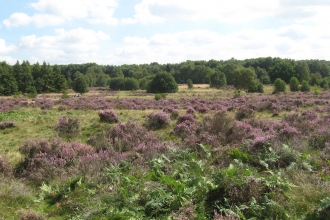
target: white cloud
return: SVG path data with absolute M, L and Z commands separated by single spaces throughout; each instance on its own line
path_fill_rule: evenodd
M 141 0 L 143 1 L 135 6 L 135 14 L 133 18 L 123 19 L 124 23 L 133 23 L 140 22 L 145 24 L 150 23 L 164 22 L 167 20 L 176 20 L 180 19 L 196 21 L 199 20 L 216 20 L 220 22 L 236 23 L 243 22 L 248 22 L 257 18 L 259 18 L 274 12 L 278 7 L 278 1 L 273 1 L 255 0 L 251 1 L 241 0 L 222 1 L 206 0 L 202 1 L 198 0 L 191 0 L 188 2 L 184 1 L 170 0 L 165 1 L 161 0 Z
M 0 54 L 6 54 L 12 52 L 16 50 L 16 46 L 10 45 L 11 46 L 6 46 L 6 43 L 4 39 L 0 39 Z
M 99 42 L 109 40 L 110 36 L 101 31 L 97 32 L 93 30 L 89 30 L 81 28 L 71 30 L 67 31 L 63 29 L 57 29 L 56 32 L 57 35 L 53 36 L 46 36 L 38 37 L 34 35 L 25 36 L 21 37 L 18 47 L 21 50 L 26 50 L 30 53 L 39 55 L 39 59 L 35 55 L 35 59 L 41 60 L 47 60 L 52 62 L 65 63 L 72 62 L 76 61 L 77 63 L 86 62 L 91 62 L 92 58 L 100 56 L 98 54 L 100 47 Z
M 25 25 L 33 24 L 38 27 L 42 27 L 52 25 L 58 25 L 63 24 L 67 22 L 71 22 L 76 19 L 85 19 L 89 22 L 94 24 L 98 24 L 100 23 L 108 25 L 116 25 L 118 21 L 113 16 L 115 8 L 118 6 L 116 0 L 48 0 L 40 0 L 36 3 L 29 4 L 38 12 L 31 16 L 24 13 L 16 13 L 12 14 L 9 18 L 4 20 L 3 23 L 6 27 L 15 27 Z
M 237 59 L 244 59 L 256 57 L 264 57 L 268 56 L 298 59 L 330 59 L 329 51 L 330 46 L 327 42 L 329 39 L 324 36 L 330 36 L 330 31 L 324 32 L 321 27 L 308 27 L 301 25 L 293 25 L 275 29 L 256 30 L 254 29 L 243 30 L 238 32 L 225 35 L 206 30 L 197 30 L 163 34 L 155 34 L 149 38 L 129 37 L 125 38 L 124 45 L 115 49 L 114 53 L 108 55 L 113 62 L 121 64 L 124 63 L 146 63 L 150 62 L 171 63 L 176 63 L 190 59 L 190 60 L 229 59 L 234 56 Z
M 14 65 L 17 61 L 18 60 L 10 56 L 0 56 L 0 61 L 6 61 L 8 64 L 13 65 Z

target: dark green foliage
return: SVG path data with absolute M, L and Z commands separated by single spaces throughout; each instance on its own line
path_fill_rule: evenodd
M 226 77 L 224 73 L 220 71 L 217 70 L 217 71 L 210 76 L 210 87 L 218 88 L 223 87 L 227 85 Z
M 263 92 L 263 87 L 259 80 L 258 81 L 257 76 L 255 73 L 254 69 L 252 68 L 238 67 L 233 73 L 233 79 L 235 88 L 239 90 L 241 89 L 246 91 L 247 92 Z
M 269 84 L 271 83 L 270 78 L 266 70 L 262 68 L 258 67 L 255 70 L 255 71 L 257 75 L 257 77 L 262 84 Z
M 145 90 L 146 89 L 148 84 L 148 83 L 151 81 L 146 78 L 141 78 L 143 79 L 139 79 L 139 87 L 141 90 Z
M 165 99 L 167 96 L 167 94 L 165 93 L 156 93 L 154 99 L 155 97 L 156 102 L 157 101 L 161 99 Z
M 187 85 L 189 89 L 192 89 L 193 87 L 193 83 L 191 79 L 188 79 L 187 81 Z
M 174 93 L 178 91 L 178 86 L 174 78 L 170 73 L 164 72 L 159 72 L 161 73 L 157 73 L 150 83 L 148 84 L 147 88 L 147 92 L 150 93 Z
M 310 74 L 310 79 L 309 84 L 312 86 L 316 85 L 319 86 L 322 80 L 322 76 L 321 74 L 317 72 L 317 73 Z
M 110 81 L 109 86 L 110 84 L 110 89 L 115 90 L 137 90 L 139 87 L 139 83 L 137 79 L 132 78 L 128 78 L 118 77 L 119 78 L 114 78 L 110 79 Z
M 291 77 L 295 75 L 295 70 L 292 64 L 288 61 L 281 61 L 269 69 L 269 75 L 272 82 L 274 82 L 276 78 L 281 78 L 285 83 L 289 83 L 289 81 L 291 78 Z
M 285 81 L 281 80 L 283 79 L 277 78 L 274 83 L 274 88 L 273 93 L 285 92 L 286 90 L 286 85 Z
M 1 63 L 4 65 L 0 65 L 0 95 L 10 96 L 18 92 L 17 82 L 14 76 L 9 72 L 9 68 L 6 65 L 8 64 Z
M 301 84 L 300 91 L 305 92 L 309 92 L 310 90 L 310 86 L 308 82 L 309 81 L 303 80 Z
M 28 86 L 25 91 L 27 92 L 25 93 L 27 93 L 29 98 L 35 98 L 37 95 L 37 91 L 35 87 L 33 86 Z
M 249 154 L 240 150 L 235 148 L 236 149 L 234 149 L 227 151 L 227 154 L 233 159 L 237 159 L 245 163 L 247 163 L 251 161 L 252 160 L 252 156 Z
M 299 91 L 299 82 L 297 78 L 296 77 L 292 77 L 290 80 L 290 91 Z
M 295 69 L 295 73 L 300 83 L 301 82 L 304 80 L 309 81 L 310 77 L 310 71 L 308 65 L 305 61 L 300 61 L 296 63 Z
M 89 91 L 88 89 L 88 85 L 86 81 L 83 76 L 79 76 L 76 78 L 75 79 L 73 83 L 73 89 L 74 91 L 79 93 L 81 94 L 85 93 Z

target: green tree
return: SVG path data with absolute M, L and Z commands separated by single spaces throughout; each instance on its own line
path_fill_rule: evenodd
M 79 93 L 82 94 L 88 92 L 88 85 L 86 81 L 83 76 L 79 75 L 75 79 L 73 83 L 73 89 L 74 91 Z
M 290 91 L 299 91 L 299 82 L 297 78 L 295 77 L 291 77 L 290 82 Z
M 258 81 L 257 76 L 253 68 L 237 67 L 233 73 L 233 80 L 235 88 L 239 90 L 241 89 L 246 91 L 247 92 L 263 92 L 263 87 L 259 80 Z
M 147 88 L 147 92 L 150 93 L 174 93 L 178 91 L 178 86 L 174 78 L 170 73 L 164 72 L 159 72 L 159 74 L 158 72 L 149 84 L 148 84 Z
M 269 84 L 271 83 L 270 78 L 266 70 L 262 68 L 258 67 L 255 69 L 256 75 L 257 73 L 257 78 L 259 79 L 262 84 Z
M 188 79 L 187 81 L 187 85 L 189 89 L 192 89 L 193 87 L 193 83 L 191 79 Z
M 305 92 L 309 92 L 310 90 L 310 86 L 308 82 L 309 81 L 303 80 L 301 84 L 301 86 L 300 91 Z
M 18 92 L 17 83 L 15 78 L 9 71 L 10 68 L 9 68 L 5 62 L 2 62 L 0 66 L 0 95 L 10 96 Z
M 286 85 L 285 81 L 279 78 L 277 78 L 274 83 L 274 89 L 273 93 L 285 92 L 286 90 Z
M 269 70 L 269 75 L 272 82 L 274 82 L 274 80 L 278 78 L 279 78 L 286 82 L 284 83 L 289 83 L 291 77 L 295 75 L 295 70 L 292 64 L 288 61 L 282 61 L 272 66 Z
M 53 68 L 52 74 L 49 76 L 52 77 L 52 85 L 50 86 L 54 92 L 62 92 L 67 90 L 68 88 L 67 82 L 64 75 L 62 74 L 61 73 L 61 68 L 60 70 L 59 66 L 55 65 Z
M 227 85 L 226 77 L 224 73 L 218 70 L 216 70 L 210 77 L 210 82 L 209 80 L 210 87 L 215 88 L 219 88 Z
M 317 73 L 310 74 L 310 79 L 309 84 L 313 86 L 315 85 L 319 86 L 322 80 L 322 76 L 321 74 L 317 72 Z
M 301 82 L 304 80 L 309 81 L 310 77 L 310 71 L 308 65 L 305 61 L 300 61 L 296 63 L 295 70 L 296 75 L 300 83 Z

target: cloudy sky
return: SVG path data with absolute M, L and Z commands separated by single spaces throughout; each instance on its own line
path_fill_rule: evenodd
M 119 65 L 124 64 L 157 62 L 162 63 L 177 63 L 187 60 L 226 60 L 232 58 L 241 59 L 271 56 L 275 57 L 299 59 L 323 59 L 330 60 L 330 0 L 184 0 L 49 0 L 0 0 L 0 60 L 13 64 L 17 61 L 27 60 L 31 63 L 46 61 L 51 64 L 61 64 L 95 62 L 99 64 Z

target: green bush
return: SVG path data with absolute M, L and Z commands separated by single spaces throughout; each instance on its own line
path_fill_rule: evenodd
M 281 92 L 285 92 L 286 90 L 286 84 L 282 79 L 278 78 L 277 78 L 274 83 L 274 89 L 273 94 Z
M 300 91 L 305 92 L 309 92 L 310 91 L 310 87 L 308 82 L 304 80 L 303 80 L 301 84 Z
M 188 79 L 187 81 L 187 85 L 189 89 L 192 89 L 193 87 L 193 83 L 191 79 Z
M 290 80 L 290 90 L 293 91 L 299 91 L 299 82 L 297 78 L 296 77 L 292 77 Z
M 147 92 L 150 93 L 174 93 L 178 91 L 178 86 L 174 78 L 170 73 L 164 72 L 159 72 L 161 73 L 157 73 L 156 75 L 148 85 L 147 88 Z

